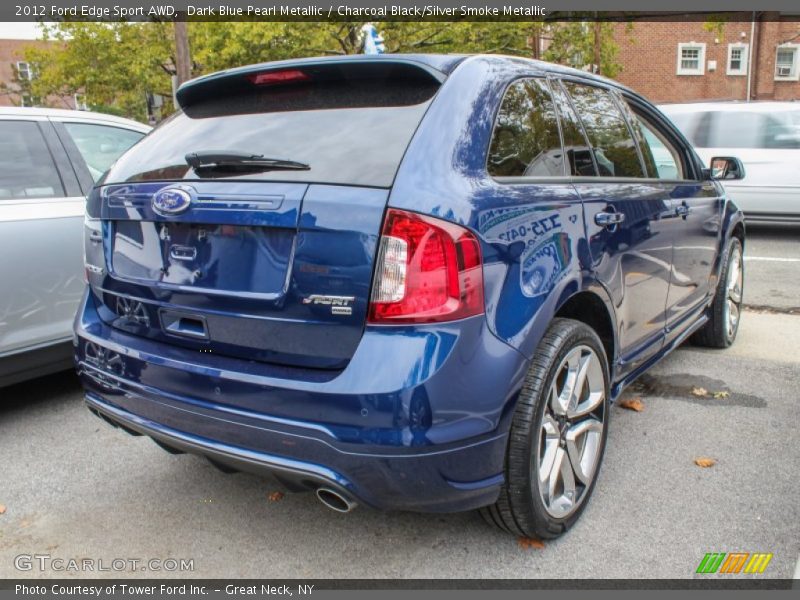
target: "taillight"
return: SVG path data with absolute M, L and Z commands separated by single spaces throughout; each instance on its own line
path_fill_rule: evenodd
M 449 222 L 418 214 L 389 209 L 385 219 L 377 257 L 376 275 L 371 296 L 368 321 L 372 323 L 419 323 L 455 320 L 484 313 L 482 261 L 479 242 L 471 231 Z

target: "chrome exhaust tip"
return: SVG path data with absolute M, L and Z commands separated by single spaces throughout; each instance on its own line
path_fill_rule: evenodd
M 320 502 L 328 508 L 337 512 L 344 513 L 350 512 L 357 507 L 357 503 L 347 498 L 338 492 L 329 488 L 322 487 L 315 490 L 316 495 Z

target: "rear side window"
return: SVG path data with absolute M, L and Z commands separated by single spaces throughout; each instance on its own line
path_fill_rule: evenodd
M 127 150 L 143 137 L 143 133 L 117 127 L 93 124 L 70 122 L 64 122 L 64 126 L 75 143 L 95 181 Z
M 532 78 L 518 81 L 510 85 L 504 96 L 497 118 L 490 144 L 487 168 L 490 175 L 498 177 L 535 177 L 564 176 L 564 154 L 561 143 L 555 109 L 548 84 L 544 79 Z
M 30 121 L 0 121 L 0 200 L 9 199 L 64 197 L 64 189 L 59 175 L 43 136 L 36 122 Z
M 754 112 L 725 112 L 713 113 L 707 146 L 713 148 L 759 148 L 766 149 L 789 148 L 800 148 L 800 128 L 794 126 L 786 113 L 766 114 Z
M 293 181 L 387 187 L 391 185 L 402 157 L 438 86 L 438 82 L 399 78 L 371 79 L 350 79 L 346 79 L 286 85 L 238 88 L 230 93 L 219 92 L 198 100 L 162 124 L 127 153 L 113 166 L 105 179 L 105 183 L 219 177 L 254 180 Z M 187 165 L 184 157 L 190 153 L 210 151 L 261 155 L 266 158 L 293 161 L 310 165 L 308 170 L 272 170 L 252 172 L 224 172 L 200 175 Z
M 645 176 L 634 139 L 623 116 L 609 92 L 600 88 L 565 81 L 565 86 L 574 104 L 590 142 L 600 177 L 629 177 L 640 178 Z

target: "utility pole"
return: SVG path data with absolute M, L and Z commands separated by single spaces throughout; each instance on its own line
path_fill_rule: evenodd
M 593 60 L 597 74 L 601 74 L 601 22 L 597 17 L 597 13 L 595 13 L 596 19 L 594 23 L 594 58 Z
M 176 88 L 191 78 L 191 63 L 188 36 L 186 21 L 177 20 L 174 22 L 176 73 Z
M 541 58 L 541 24 L 534 21 L 531 28 L 531 58 L 538 60 Z

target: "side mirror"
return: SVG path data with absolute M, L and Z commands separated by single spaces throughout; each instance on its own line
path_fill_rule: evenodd
M 713 157 L 710 162 L 709 178 L 716 180 L 742 180 L 745 176 L 745 169 L 741 161 L 735 157 Z

